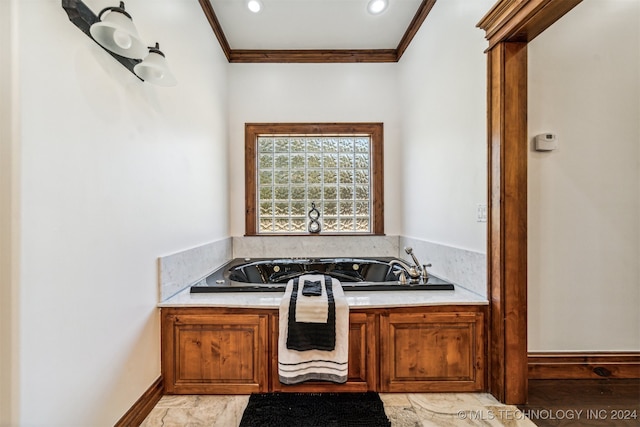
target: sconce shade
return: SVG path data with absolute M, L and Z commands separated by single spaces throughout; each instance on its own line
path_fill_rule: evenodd
M 148 52 L 146 45 L 141 40 L 129 14 L 124 9 L 124 3 L 120 2 L 120 7 L 112 7 L 103 9 L 98 16 L 98 22 L 94 23 L 90 28 L 90 32 L 95 41 L 109 51 L 127 58 L 138 59 L 144 58 Z M 108 12 L 104 18 L 101 16 L 106 12 Z
M 168 63 L 163 53 L 159 50 L 159 46 L 156 42 L 156 46 L 148 48 L 148 56 L 140 63 L 134 66 L 134 73 L 144 81 L 161 86 L 174 86 L 178 83 L 175 77 L 168 67 Z

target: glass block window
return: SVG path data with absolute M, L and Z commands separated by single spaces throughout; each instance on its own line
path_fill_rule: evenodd
M 246 143 L 247 189 L 247 234 L 308 234 L 310 219 L 308 215 L 313 203 L 319 212 L 320 234 L 380 234 L 382 181 L 381 154 L 382 124 L 335 124 L 317 125 L 294 124 L 290 125 L 247 125 Z

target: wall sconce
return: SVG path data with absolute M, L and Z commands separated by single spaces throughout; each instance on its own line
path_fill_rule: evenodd
M 163 53 L 159 49 L 159 45 L 157 42 L 154 47 L 148 47 L 148 54 L 143 61 L 134 66 L 134 73 L 143 80 L 162 86 L 175 86 L 177 81 L 169 69 L 167 61 Z
M 62 0 L 62 6 L 65 10 L 71 22 L 102 47 L 119 62 L 133 73 L 140 79 L 161 86 L 174 86 L 178 83 L 170 70 L 167 62 L 157 43 L 152 47 L 147 47 L 140 37 L 129 13 L 125 11 L 124 2 L 120 1 L 120 6 L 104 8 L 97 16 L 80 0 Z

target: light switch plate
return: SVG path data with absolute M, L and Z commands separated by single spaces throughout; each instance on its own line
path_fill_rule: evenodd
M 477 207 L 477 217 L 476 215 L 477 222 L 487 222 L 487 205 L 485 204 L 478 204 Z

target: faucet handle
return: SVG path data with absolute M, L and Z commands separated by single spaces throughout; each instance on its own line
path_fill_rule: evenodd
M 416 266 L 411 266 L 409 269 L 408 273 L 411 278 L 415 279 L 420 277 L 420 273 L 418 271 L 418 267 Z
M 407 284 L 407 279 L 405 273 L 404 275 L 404 271 L 401 271 L 399 275 L 399 283 L 404 285 Z
M 422 273 L 424 282 L 426 283 L 429 277 L 427 269 L 427 267 L 431 267 L 433 265 L 430 263 L 426 264 L 425 263 L 422 267 Z
M 407 254 L 410 255 L 417 269 L 421 268 L 420 267 L 420 263 L 416 257 L 413 252 L 413 249 L 410 247 L 405 247 L 404 249 Z

